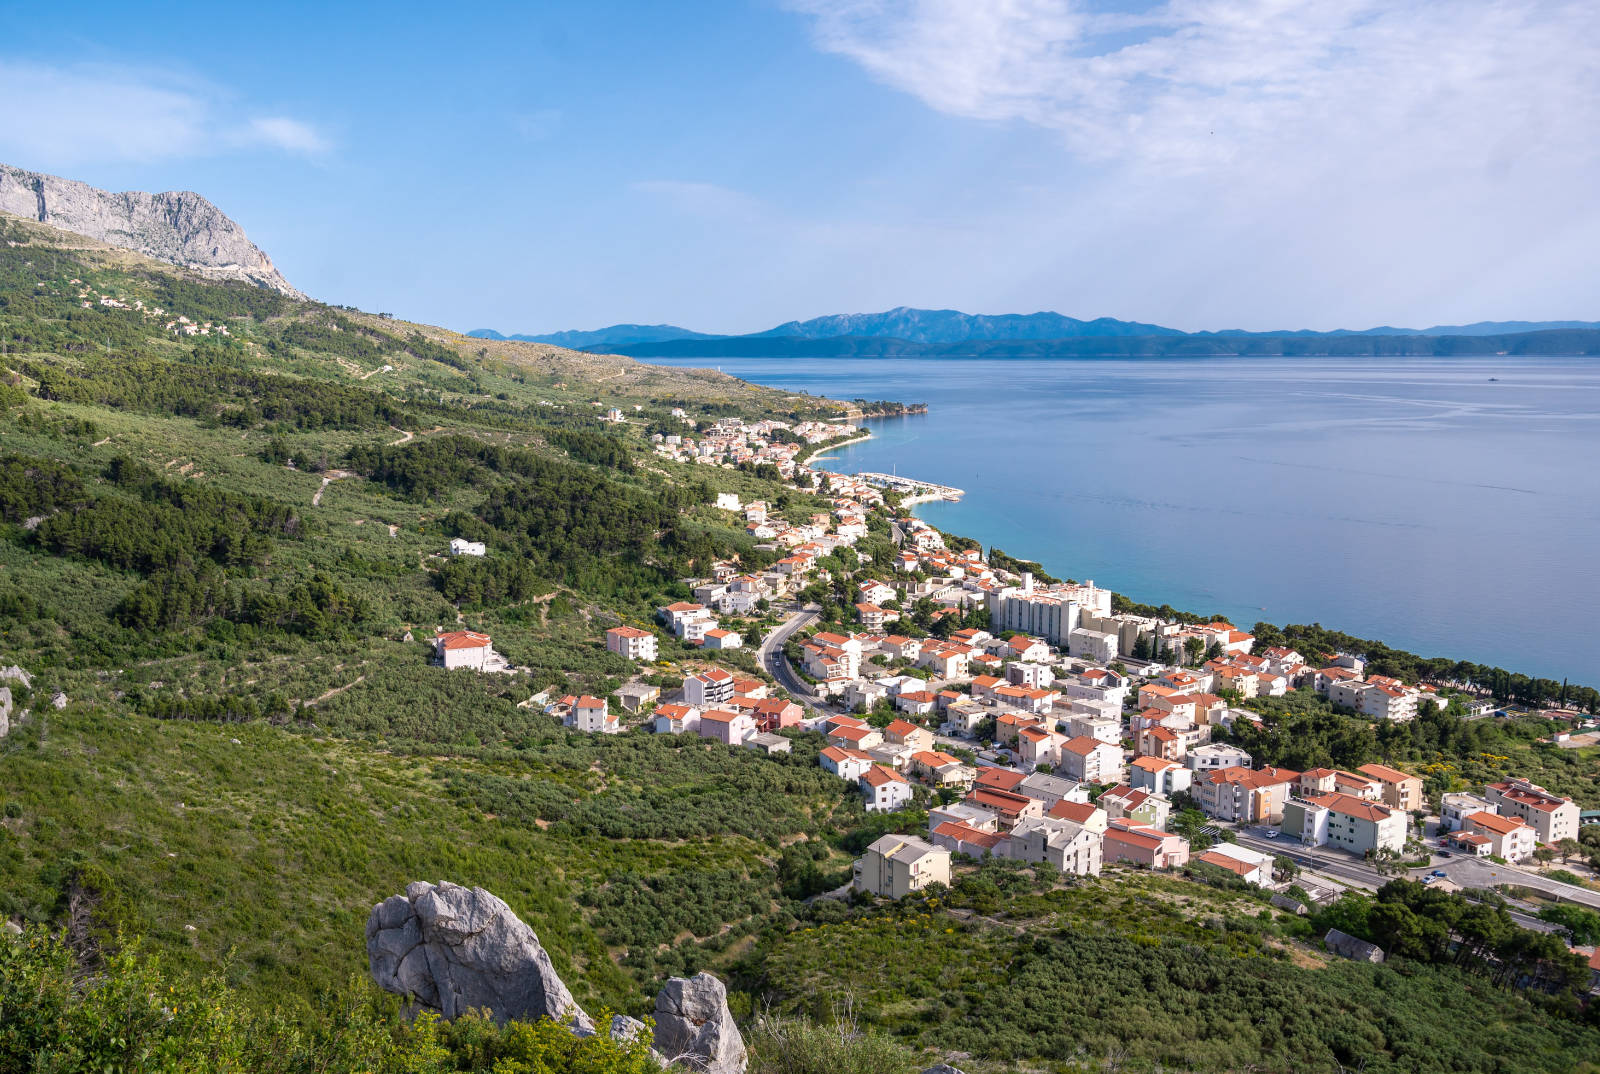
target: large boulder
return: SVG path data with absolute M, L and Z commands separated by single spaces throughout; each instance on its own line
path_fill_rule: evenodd
M 576 1003 L 532 929 L 519 919 L 502 900 L 482 889 L 442 883 L 413 882 L 403 894 L 390 897 L 372 909 L 366 929 L 370 973 L 377 985 L 452 1019 L 473 1008 L 488 1010 L 496 1021 L 555 1019 L 585 1034 L 594 1032 L 593 1021 Z
M 744 1074 L 748 1059 L 744 1043 L 726 1001 L 726 989 L 722 982 L 712 975 L 702 972 L 691 978 L 671 977 L 659 993 L 655 1008 L 655 1051 L 669 1062 L 707 1074 Z

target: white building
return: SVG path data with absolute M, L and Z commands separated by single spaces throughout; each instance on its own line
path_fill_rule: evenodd
M 1237 767 L 1250 768 L 1253 760 L 1247 752 L 1237 747 L 1220 743 L 1209 743 L 1190 750 L 1184 758 L 1185 766 L 1198 773 Z
M 683 691 L 685 702 L 703 711 L 726 703 L 733 698 L 735 677 L 722 668 L 713 668 L 704 672 L 684 678 Z
M 904 776 L 890 768 L 874 764 L 859 777 L 859 784 L 865 797 L 865 809 L 870 812 L 879 811 L 885 812 L 898 810 L 910 802 L 913 796 L 913 786 Z
M 481 542 L 469 541 L 458 537 L 451 540 L 449 548 L 451 556 L 469 556 L 482 557 L 486 555 L 486 545 Z
M 641 662 L 647 662 L 657 660 L 658 648 L 657 638 L 652 632 L 631 626 L 619 626 L 606 630 L 606 646 L 609 651 L 623 656 L 628 659 Z
M 446 669 L 467 668 L 487 671 L 496 658 L 489 635 L 472 631 L 439 632 L 435 637 L 436 657 Z
M 1081 825 L 1052 817 L 1022 818 L 1011 831 L 1006 855 L 1016 860 L 1051 864 L 1064 874 L 1098 876 L 1102 869 L 1103 836 Z
M 563 722 L 572 729 L 589 733 L 617 733 L 620 729 L 620 724 L 615 715 L 610 714 L 607 699 L 585 695 L 575 699 Z

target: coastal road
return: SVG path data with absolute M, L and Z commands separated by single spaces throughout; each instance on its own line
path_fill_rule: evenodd
M 1417 880 L 1428 874 L 1431 868 L 1416 869 L 1394 876 L 1382 874 L 1361 859 L 1324 847 L 1307 847 L 1294 838 L 1280 836 L 1275 839 L 1266 839 L 1257 828 L 1232 828 L 1240 845 L 1265 853 L 1286 856 L 1298 862 L 1306 873 L 1330 878 L 1373 893 L 1391 879 L 1400 877 Z M 1477 861 L 1452 861 L 1438 864 L 1449 873 L 1451 864 L 1484 867 L 1481 873 L 1464 869 L 1460 875 L 1451 872 L 1449 879 L 1460 887 L 1491 888 L 1496 884 L 1521 882 L 1508 874 L 1524 875 L 1517 870 Z M 1507 907 L 1509 915 L 1521 927 L 1543 932 L 1555 932 L 1558 927 L 1514 907 Z
M 763 640 L 757 652 L 758 662 L 793 698 L 809 711 L 820 714 L 828 711 L 815 697 L 808 686 L 793 669 L 783 650 L 789 637 L 819 620 L 820 608 L 815 605 L 808 605 L 771 631 Z

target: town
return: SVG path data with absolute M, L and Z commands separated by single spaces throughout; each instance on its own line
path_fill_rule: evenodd
M 795 488 L 825 496 L 830 509 L 787 518 L 771 504 L 721 493 L 715 503 L 775 558 L 758 570 L 718 561 L 705 576 L 682 580 L 691 598 L 660 606 L 654 623 L 609 626 L 605 647 L 644 669 L 658 664 L 664 639 L 692 647 L 705 658 L 673 689 L 633 681 L 610 697 L 537 695 L 529 701 L 574 730 L 612 734 L 635 728 L 776 754 L 791 754 L 798 733 L 821 736 L 816 763 L 858 792 L 867 813 L 926 812 L 926 829 L 885 833 L 855 862 L 853 891 L 894 900 L 952 882 L 953 872 L 992 857 L 1050 866 L 1066 876 L 1099 876 L 1107 868 L 1218 871 L 1265 890 L 1300 913 L 1349 889 L 1370 891 L 1409 869 L 1425 884 L 1450 891 L 1519 883 L 1558 899 L 1600 908 L 1600 895 L 1526 867 L 1577 846 L 1581 817 L 1578 805 L 1519 776 L 1428 799 L 1422 776 L 1381 763 L 1297 771 L 1265 763 L 1228 741 L 1240 724 L 1263 725 L 1251 702 L 1305 691 L 1377 724 L 1407 724 L 1428 707 L 1456 704 L 1467 719 L 1491 715 L 1490 700 L 1369 672 L 1359 653 L 1302 653 L 1284 645 L 1258 648 L 1254 636 L 1227 622 L 1195 623 L 1113 610 L 1113 594 L 1090 581 L 1039 583 L 1031 572 L 998 568 L 902 509 L 919 487 L 827 472 L 804 465 L 802 447 L 859 435 L 854 427 L 718 419 L 698 435 L 653 435 L 657 455 L 708 465 L 772 464 Z M 503 667 L 487 636 L 456 630 L 435 641 L 443 666 Z M 894 550 L 887 563 L 875 562 L 856 548 L 874 530 L 886 530 Z M 754 647 L 762 676 L 720 659 Z M 484 547 L 459 541 L 453 554 L 485 555 Z M 757 637 L 761 619 L 779 621 Z

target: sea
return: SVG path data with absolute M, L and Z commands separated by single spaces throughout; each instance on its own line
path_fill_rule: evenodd
M 1043 565 L 1051 574 L 1096 582 L 1144 603 L 1225 617 L 1247 629 L 1258 620 L 1320 624 L 1419 653 L 1501 666 L 1511 671 L 1600 686 L 1600 358 L 1393 358 L 1013 359 L 842 358 L 650 359 L 660 365 L 713 368 L 764 385 L 839 399 L 895 400 L 928 404 L 928 414 L 865 421 L 873 436 L 816 464 L 829 470 L 893 472 L 966 490 L 960 501 L 923 503 L 915 511 L 932 524 Z

